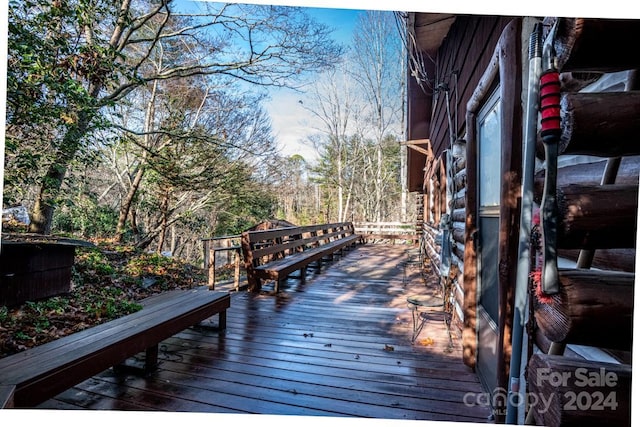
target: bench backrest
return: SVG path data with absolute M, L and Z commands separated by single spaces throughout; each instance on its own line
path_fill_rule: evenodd
M 354 228 L 352 222 L 344 222 L 340 223 L 318 224 L 314 225 L 249 231 L 242 233 L 242 245 L 245 262 L 251 262 L 255 267 L 274 259 L 279 259 L 296 252 L 300 252 L 311 248 L 320 246 L 347 236 L 354 234 Z

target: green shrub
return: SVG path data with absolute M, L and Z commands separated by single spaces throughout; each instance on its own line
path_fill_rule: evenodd
M 55 211 L 52 224 L 53 233 L 77 235 L 85 237 L 107 237 L 111 236 L 116 227 L 118 218 L 118 212 L 112 208 L 107 206 L 99 205 L 94 197 L 85 196 L 77 200 L 68 200 L 66 204 L 60 205 Z

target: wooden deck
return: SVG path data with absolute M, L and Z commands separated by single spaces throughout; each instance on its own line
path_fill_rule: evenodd
M 401 264 L 406 246 L 367 244 L 349 252 L 342 258 L 324 266 L 319 275 L 311 270 L 305 285 L 292 278 L 277 296 L 270 293 L 268 287 L 260 295 L 234 291 L 227 317 L 227 331 L 221 334 L 211 328 L 201 327 L 189 329 L 160 344 L 160 369 L 146 378 L 110 369 L 42 404 L 40 408 L 67 409 L 162 411 L 231 414 L 259 414 L 482 422 L 486 422 L 490 411 L 485 407 L 465 405 L 465 393 L 483 393 L 478 378 L 462 362 L 460 339 L 454 335 L 454 352 L 447 351 L 448 337 L 441 312 L 433 314 L 415 343 L 411 344 L 411 316 L 405 300 L 408 295 L 428 292 L 417 270 L 411 270 L 410 282 L 403 286 Z

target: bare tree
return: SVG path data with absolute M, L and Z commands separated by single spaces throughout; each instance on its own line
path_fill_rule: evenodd
M 383 214 L 383 199 L 388 196 L 389 182 L 399 177 L 392 175 L 398 168 L 388 168 L 384 155 L 385 145 L 391 141 L 389 137 L 399 137 L 402 133 L 402 99 L 401 95 L 404 84 L 403 65 L 403 50 L 397 32 L 395 16 L 392 12 L 380 11 L 367 11 L 359 16 L 354 32 L 352 48 L 354 52 L 352 56 L 354 64 L 352 70 L 354 78 L 360 85 L 368 107 L 365 116 L 368 124 L 366 135 L 374 141 L 375 145 L 373 188 L 375 208 L 375 221 L 381 221 Z
M 29 133 L 24 131 L 29 123 L 55 121 L 53 128 L 47 136 L 51 155 L 36 165 L 41 169 L 33 209 L 30 231 L 49 234 L 56 201 L 70 165 L 88 144 L 104 109 L 121 102 L 138 88 L 159 81 L 201 75 L 221 75 L 258 85 L 295 86 L 310 72 L 330 68 L 340 50 L 332 40 L 328 27 L 316 23 L 299 8 L 252 5 L 209 3 L 201 14 L 177 15 L 177 2 L 166 0 L 151 2 L 140 0 L 96 0 L 88 2 L 72 0 L 61 1 L 35 0 L 28 2 L 10 0 L 9 68 L 7 137 L 12 142 Z M 167 48 L 180 52 L 161 68 L 152 66 L 156 51 Z M 20 156 L 20 146 L 15 144 L 16 157 Z M 23 108 L 37 103 L 41 108 Z
M 319 130 L 322 137 L 315 137 L 320 157 L 320 165 L 315 169 L 327 192 L 327 196 L 336 198 L 335 204 L 338 220 L 345 220 L 350 213 L 364 220 L 379 221 L 399 211 L 395 205 L 400 201 L 400 177 L 398 137 L 402 134 L 402 105 L 400 96 L 403 86 L 402 63 L 402 47 L 398 39 L 395 18 L 391 12 L 367 11 L 360 15 L 354 32 L 352 46 L 344 64 L 328 73 L 313 86 L 308 108 L 320 122 Z M 402 216 L 394 214 L 395 219 Z
M 345 221 L 349 211 L 354 183 L 352 169 L 357 162 L 361 153 L 360 140 L 357 136 L 360 132 L 358 128 L 360 113 L 363 107 L 360 103 L 360 99 L 355 91 L 355 83 L 346 69 L 346 64 L 328 72 L 314 84 L 310 94 L 310 103 L 304 107 L 317 118 L 320 124 L 316 128 L 322 136 L 313 141 L 321 156 L 320 172 L 324 181 L 332 185 L 336 190 L 337 221 Z

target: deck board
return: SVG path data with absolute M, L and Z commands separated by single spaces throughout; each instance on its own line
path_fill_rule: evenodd
M 309 269 L 306 283 L 290 277 L 278 295 L 272 293 L 267 282 L 262 293 L 232 292 L 231 306 L 227 312 L 227 331 L 222 334 L 205 324 L 188 329 L 162 342 L 159 351 L 160 369 L 146 377 L 109 369 L 44 403 L 39 407 L 50 409 L 84 409 L 290 415 L 457 421 L 480 423 L 488 421 L 489 408 L 465 405 L 465 394 L 483 392 L 476 375 L 463 364 L 459 337 L 454 334 L 454 350 L 448 352 L 448 335 L 440 312 L 433 312 L 415 344 L 411 343 L 411 315 L 406 303 L 406 296 L 430 291 L 434 278 L 427 278 L 428 288 L 417 271 L 410 271 L 409 282 L 403 287 L 401 263 L 405 256 L 403 246 L 367 244 L 350 251 L 331 263 L 325 263 L 319 271 Z M 425 338 L 433 340 L 432 344 L 425 344 Z

